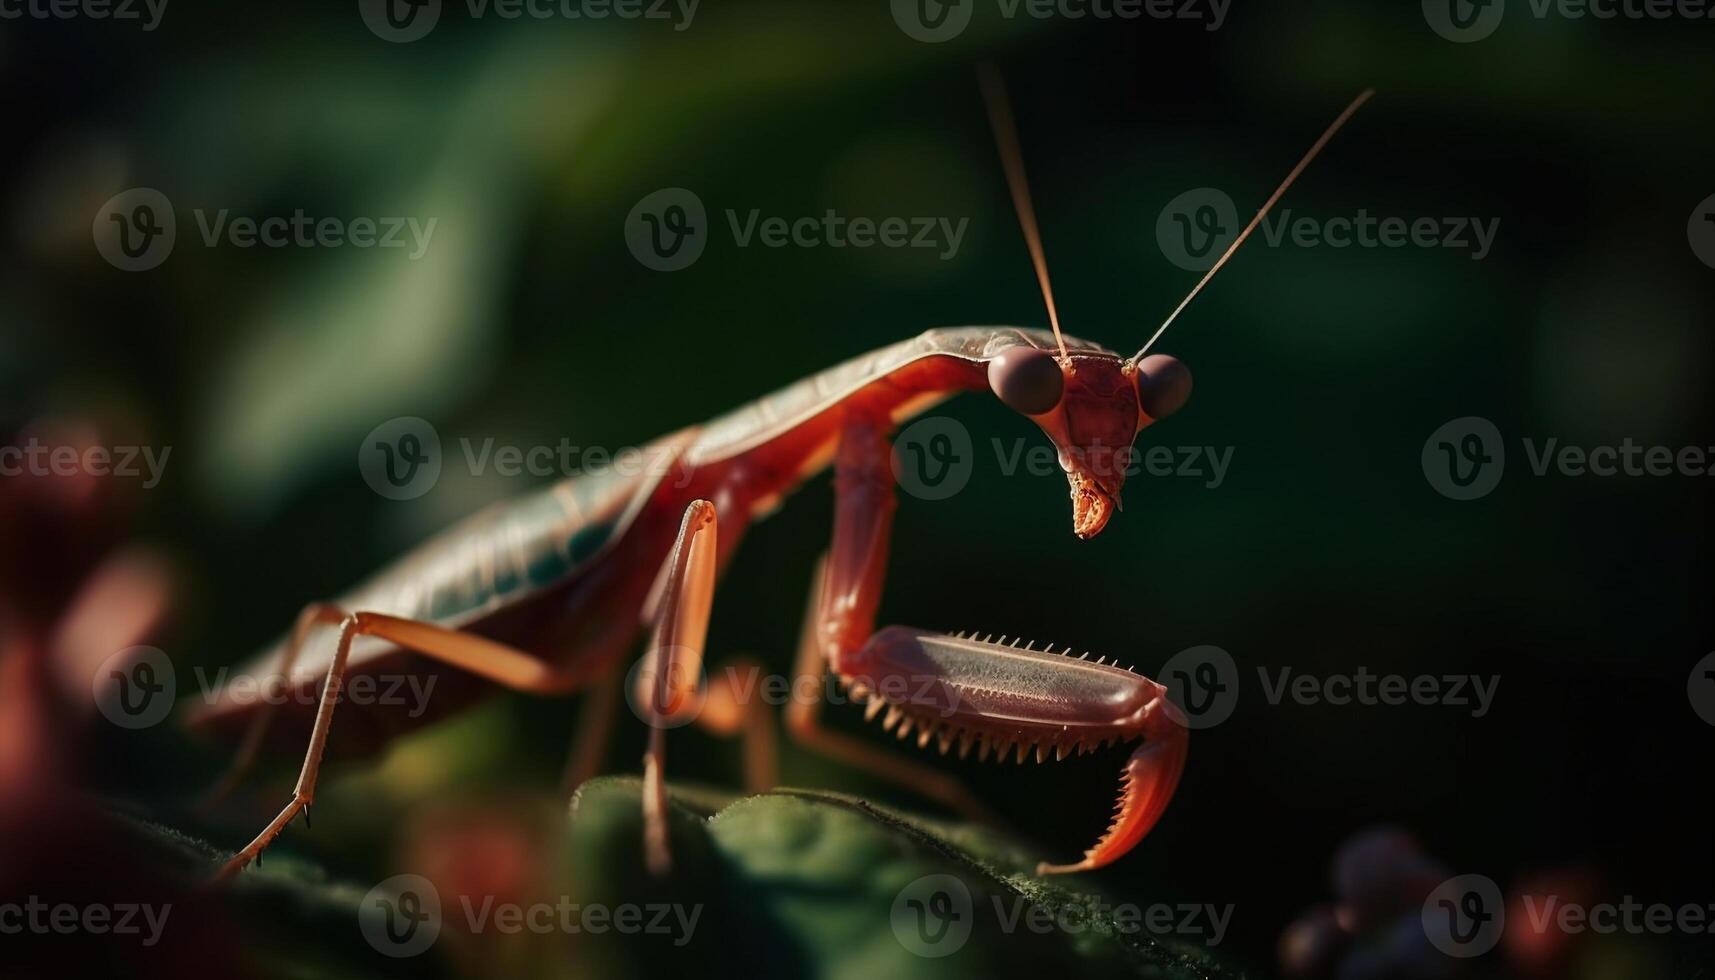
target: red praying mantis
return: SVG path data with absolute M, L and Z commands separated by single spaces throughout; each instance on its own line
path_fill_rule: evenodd
M 531 496 L 488 509 L 429 540 L 341 598 L 307 606 L 288 635 L 254 663 L 316 702 L 316 713 L 294 732 L 270 725 L 280 703 L 258 704 L 224 689 L 192 719 L 201 728 L 248 729 L 222 790 L 230 789 L 268 739 L 300 743 L 308 720 L 308 746 L 291 801 L 216 876 L 223 881 L 257 858 L 301 811 L 308 818 L 341 690 L 356 675 L 434 675 L 437 718 L 496 686 L 551 697 L 592 690 L 569 771 L 574 785 L 597 770 L 629 649 L 645 626 L 653 629 L 635 677 L 635 700 L 652 722 L 643 775 L 644 856 L 653 872 L 670 870 L 664 767 L 667 723 L 696 707 L 695 723 L 718 734 L 745 738 L 747 788 L 758 792 L 772 784 L 773 734 L 763 706 L 725 675 L 701 680 L 707 627 L 717 582 L 750 524 L 767 516 L 806 480 L 832 465 L 836 502 L 831 543 L 813 579 L 795 676 L 820 680 L 826 672 L 887 731 L 948 753 L 1059 759 L 1112 743 L 1138 744 L 1124 764 L 1113 823 L 1078 861 L 1038 866 L 1038 873 L 1079 872 L 1108 865 L 1135 847 L 1162 817 L 1187 763 L 1188 727 L 1162 685 L 1115 664 L 1002 641 L 876 624 L 896 507 L 889 435 L 899 423 L 962 391 L 987 391 L 1036 424 L 1054 445 L 1071 490 L 1073 532 L 1082 540 L 1098 535 L 1117 509 L 1136 433 L 1179 409 L 1191 394 L 1191 373 L 1178 359 L 1148 350 L 1261 223 L 1278 199 L 1372 93 L 1365 90 L 1335 119 L 1143 347 L 1129 358 L 1061 331 L 1012 115 L 997 73 L 987 70 L 982 85 L 1011 194 L 1048 313 L 1051 331 L 1008 327 L 937 328 L 826 370 L 709 422 L 661 438 L 645 451 L 667 464 L 633 475 L 606 471 L 573 477 Z M 906 785 L 953 809 L 980 815 L 982 805 L 948 774 L 822 726 L 820 701 L 795 699 L 786 712 L 786 731 L 805 747 Z M 423 720 L 379 705 L 351 705 L 341 715 L 343 740 L 372 744 Z M 312 632 L 332 628 L 337 640 L 317 657 L 304 654 Z

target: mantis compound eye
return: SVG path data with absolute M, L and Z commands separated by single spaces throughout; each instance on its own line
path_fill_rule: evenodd
M 1138 365 L 1136 376 L 1139 407 L 1152 421 L 1162 419 L 1178 411 L 1188 399 L 1193 385 L 1191 373 L 1182 361 L 1168 355 L 1155 354 L 1144 358 Z
M 990 360 L 987 373 L 991 389 L 1002 402 L 1014 410 L 1026 415 L 1039 415 L 1050 411 L 1059 404 L 1063 393 L 1064 381 L 1061 366 L 1051 353 L 1033 347 L 1019 346 L 1007 350 Z

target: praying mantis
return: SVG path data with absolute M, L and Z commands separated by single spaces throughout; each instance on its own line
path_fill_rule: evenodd
M 256 859 L 299 813 L 309 814 L 342 688 L 358 675 L 432 674 L 441 682 L 435 711 L 416 719 L 355 703 L 341 714 L 343 739 L 372 743 L 450 711 L 497 687 L 551 697 L 592 690 L 571 772 L 593 776 L 629 649 L 646 626 L 651 632 L 634 679 L 634 699 L 652 726 L 643 762 L 644 858 L 658 875 L 672 868 L 666 816 L 666 733 L 677 718 L 746 742 L 746 787 L 759 791 L 772 783 L 773 730 L 763 705 L 722 674 L 703 680 L 701 668 L 716 585 L 749 525 L 770 515 L 803 482 L 832 466 L 836 501 L 831 541 L 812 580 L 795 675 L 820 679 L 826 672 L 890 734 L 948 753 L 1061 759 L 1111 743 L 1137 744 L 1123 766 L 1115 815 L 1106 832 L 1074 862 L 1038 865 L 1039 874 L 1088 871 L 1114 862 L 1138 844 L 1163 815 L 1187 763 L 1188 727 L 1163 685 L 1115 664 L 964 634 L 948 635 L 902 626 L 876 628 L 896 506 L 890 437 L 896 426 L 961 391 L 987 391 L 1038 426 L 1054 446 L 1069 484 L 1074 535 L 1094 538 L 1118 508 L 1136 433 L 1178 410 L 1191 394 L 1191 374 L 1178 359 L 1148 351 L 1372 92 L 1365 90 L 1332 122 L 1138 353 L 1128 357 L 1061 331 L 1012 115 L 998 74 L 986 69 L 980 78 L 1010 190 L 1052 328 L 972 327 L 935 329 L 833 367 L 704 424 L 664 436 L 645 450 L 662 464 L 646 472 L 585 474 L 481 513 L 427 541 L 340 599 L 307 605 L 286 637 L 250 668 L 274 672 L 300 693 L 320 690 L 292 800 L 215 876 L 224 881 Z M 804 747 L 898 782 L 957 810 L 980 814 L 982 805 L 945 773 L 821 725 L 819 700 L 791 702 L 785 730 Z M 193 725 L 246 733 L 223 789 L 229 789 L 269 738 L 278 706 L 235 697 L 228 686 L 196 712 Z M 332 650 L 305 652 L 311 635 L 334 629 Z

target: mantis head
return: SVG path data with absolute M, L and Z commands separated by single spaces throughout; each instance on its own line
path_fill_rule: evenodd
M 1133 363 L 1109 354 L 1081 351 L 1060 356 L 1032 345 L 1017 345 L 998 354 L 987 363 L 990 388 L 1004 404 L 1032 419 L 1052 441 L 1071 488 L 1074 533 L 1083 540 L 1096 536 L 1121 504 L 1121 494 L 1132 456 L 1132 444 L 1139 430 L 1177 411 L 1189 397 L 1193 381 L 1188 367 L 1169 355 L 1151 355 Z
M 999 72 L 985 65 L 978 73 L 1009 188 L 1058 347 L 1058 354 L 1029 345 L 1012 348 L 989 360 L 989 385 L 1003 402 L 1035 420 L 1055 444 L 1072 489 L 1074 532 L 1085 540 L 1100 532 L 1120 503 L 1120 495 L 1136 431 L 1180 408 L 1191 392 L 1191 375 L 1180 361 L 1164 355 L 1147 356 L 1152 345 L 1239 248 L 1316 155 L 1373 92 L 1366 89 L 1332 122 L 1138 353 L 1123 361 L 1113 354 L 1068 350 L 1060 325 L 1012 113 Z

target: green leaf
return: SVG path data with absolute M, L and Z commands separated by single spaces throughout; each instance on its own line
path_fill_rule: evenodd
M 671 875 L 657 880 L 642 871 L 640 782 L 633 777 L 607 777 L 587 783 L 573 799 L 568 868 L 586 901 L 646 904 L 676 903 L 698 911 L 697 925 L 689 941 L 678 947 L 658 936 L 607 936 L 591 944 L 604 969 L 649 971 L 718 967 L 723 972 L 852 977 L 1051 975 L 1056 969 L 1086 976 L 1201 978 L 1229 976 L 1199 947 L 1126 928 L 1112 913 L 1117 899 L 1090 891 L 1084 878 L 1038 878 L 1030 871 L 1037 860 L 1018 844 L 990 831 L 916 818 L 841 794 L 786 789 L 734 800 L 701 789 L 675 788 L 670 805 L 674 867 Z M 1160 899 L 1133 895 L 1123 900 L 1140 907 Z

